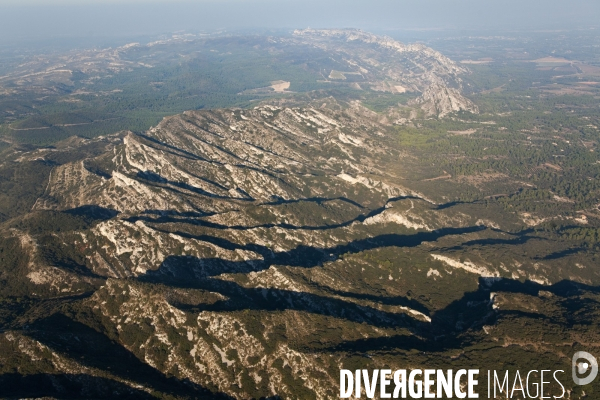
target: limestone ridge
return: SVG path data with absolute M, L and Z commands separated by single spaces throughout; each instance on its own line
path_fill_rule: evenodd
M 0 273 L 0 294 L 30 296 L 33 305 L 12 320 L 0 315 L 0 368 L 9 371 L 25 369 L 76 381 L 75 373 L 105 379 L 124 390 L 176 393 L 182 398 L 197 398 L 202 388 L 238 399 L 267 397 L 329 399 L 338 396 L 339 368 L 357 360 L 399 369 L 407 365 L 427 366 L 432 360 L 413 361 L 423 352 L 438 348 L 450 362 L 467 330 L 478 347 L 500 344 L 507 332 L 493 322 L 498 313 L 526 303 L 508 291 L 498 295 L 492 285 L 505 283 L 520 291 L 559 290 L 549 284 L 592 271 L 590 267 L 558 268 L 560 260 L 528 258 L 523 248 L 503 248 L 527 242 L 532 232 L 517 233 L 522 222 L 516 214 L 491 212 L 485 203 L 445 203 L 439 180 L 418 178 L 417 160 L 398 143 L 396 126 L 356 101 L 345 102 L 326 96 L 292 107 L 283 99 L 249 109 L 196 110 L 169 117 L 145 133 L 122 132 L 94 139 L 72 138 L 47 148 L 10 150 L 0 165 L 1 177 L 17 170 L 26 185 L 40 187 L 39 195 L 19 198 L 29 206 L 2 223 L 0 241 L 4 266 Z M 520 284 L 519 277 L 536 284 Z
M 305 44 L 311 44 L 316 47 L 341 55 L 363 75 L 368 77 L 372 84 L 372 88 L 376 90 L 385 82 L 408 91 L 417 92 L 421 94 L 413 103 L 420 106 L 427 115 L 435 115 L 442 117 L 456 111 L 478 112 L 477 106 L 461 94 L 462 81 L 459 75 L 469 73 L 468 69 L 460 66 L 440 53 L 422 44 L 404 44 L 389 37 L 376 35 L 356 29 L 326 30 L 305 29 L 294 31 L 294 37 Z
M 475 220 L 435 211 L 426 196 L 402 186 L 400 178 L 385 170 L 400 157 L 390 126 L 377 121 L 378 116 L 356 101 L 345 105 L 327 97 L 301 107 L 263 105 L 250 110 L 230 109 L 188 112 L 168 118 L 144 134 L 124 132 L 94 139 L 72 138 L 51 148 L 11 153 L 5 163 L 12 165 L 49 165 L 47 186 L 27 215 L 6 234 L 5 242 L 14 242 L 24 260 L 7 285 L 54 297 L 94 293 L 74 305 L 90 318 L 106 325 L 112 339 L 151 369 L 240 399 L 279 394 L 290 398 L 300 389 L 321 399 L 333 397 L 336 388 L 338 356 L 330 359 L 317 351 L 304 351 L 294 344 L 314 326 L 340 325 L 335 320 L 346 321 L 351 341 L 369 335 L 378 327 L 428 326 L 430 319 L 425 308 L 409 302 L 384 309 L 372 302 L 326 294 L 320 287 L 326 284 L 341 293 L 348 291 L 345 280 L 338 280 L 339 270 L 322 271 L 323 264 L 333 265 L 343 255 L 375 247 L 385 247 L 401 240 L 411 246 L 438 236 L 431 230 L 452 224 L 472 231 Z M 58 346 L 51 330 L 35 326 L 34 340 L 18 332 L 0 335 L 0 344 L 18 342 L 25 352 L 39 348 L 48 353 L 69 354 Z M 83 367 L 79 358 L 49 370 L 53 374 L 82 370 L 93 377 L 105 373 Z M 98 335 L 77 324 L 90 341 L 88 348 L 97 347 Z M 290 380 L 285 369 L 278 370 L 281 359 L 301 381 Z M 127 371 L 106 375 L 119 382 L 127 382 Z M 63 316 L 40 324 L 75 324 Z M 19 350 L 11 351 L 2 363 L 18 362 Z M 136 381 L 137 387 L 149 392 L 155 383 Z M 276 337 L 277 327 L 286 327 L 281 341 Z M 26 233 L 28 220 L 35 226 L 35 234 Z M 375 328 L 362 327 L 362 322 L 373 322 Z M 382 227 L 393 234 L 377 235 Z M 91 222 L 82 226 L 81 217 Z

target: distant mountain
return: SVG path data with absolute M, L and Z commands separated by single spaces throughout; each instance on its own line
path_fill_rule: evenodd
M 433 49 L 420 44 L 405 45 L 396 41 L 357 30 L 301 30 L 290 36 L 178 35 L 145 44 L 131 43 L 117 48 L 89 49 L 16 57 L 5 60 L 0 77 L 0 138 L 19 143 L 50 144 L 74 135 L 93 137 L 109 134 L 119 130 L 145 131 L 164 117 L 192 109 L 209 109 L 255 105 L 268 97 L 287 97 L 319 91 L 361 100 L 383 110 L 402 104 L 408 117 L 420 115 L 442 117 L 458 111 L 478 112 L 477 107 L 463 95 L 463 78 L 470 72 Z
M 307 44 L 318 47 L 336 56 L 341 56 L 347 66 L 346 70 L 361 74 L 373 90 L 400 92 L 408 91 L 420 93 L 420 97 L 413 103 L 420 105 L 427 115 L 444 116 L 452 112 L 462 111 L 478 112 L 477 106 L 461 94 L 462 82 L 460 75 L 468 71 L 440 53 L 422 44 L 404 44 L 389 38 L 354 29 L 340 30 L 296 30 L 294 34 L 302 44 Z

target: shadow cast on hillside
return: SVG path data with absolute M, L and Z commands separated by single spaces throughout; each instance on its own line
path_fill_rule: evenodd
M 187 312 L 256 310 L 273 311 L 295 310 L 337 318 L 356 323 L 364 323 L 379 327 L 401 327 L 409 329 L 413 336 L 400 335 L 382 338 L 372 338 L 340 343 L 332 347 L 311 350 L 360 353 L 394 349 L 416 349 L 422 351 L 442 351 L 449 348 L 461 348 L 470 338 L 464 332 L 471 330 L 480 330 L 485 324 L 493 324 L 499 316 L 515 315 L 536 319 L 542 318 L 555 323 L 566 323 L 540 314 L 517 311 L 500 312 L 493 308 L 493 292 L 520 293 L 536 297 L 542 290 L 566 298 L 581 290 L 600 291 L 600 289 L 570 281 L 563 281 L 551 286 L 546 286 L 530 281 L 521 281 L 503 278 L 480 278 L 477 291 L 467 293 L 443 309 L 434 311 L 415 300 L 400 296 L 390 297 L 346 292 L 314 285 L 320 294 L 301 292 L 294 290 L 266 288 L 249 288 L 232 281 L 215 278 L 224 273 L 247 273 L 265 270 L 275 265 L 305 268 L 320 267 L 323 263 L 337 260 L 342 254 L 359 252 L 388 246 L 405 247 L 415 247 L 426 241 L 434 241 L 445 236 L 476 232 L 487 228 L 478 226 L 466 228 L 447 228 L 432 232 L 420 232 L 413 235 L 382 235 L 328 248 L 301 246 L 289 251 L 277 252 L 256 244 L 239 245 L 220 238 L 187 236 L 200 240 L 205 240 L 230 250 L 250 250 L 262 255 L 262 259 L 246 261 L 230 261 L 217 258 L 211 259 L 200 259 L 192 257 L 168 257 L 157 271 L 150 271 L 139 279 L 143 281 L 158 282 L 177 287 L 201 289 L 221 294 L 225 298 L 210 304 L 187 305 L 183 304 L 172 304 Z M 596 305 L 581 299 L 570 298 L 566 305 L 575 310 Z M 411 312 L 392 311 L 387 306 L 403 306 L 423 314 L 419 317 Z M 519 244 L 530 239 L 526 237 L 516 239 Z
M 222 238 L 206 235 L 197 235 L 181 232 L 170 232 L 182 237 L 209 242 L 228 250 L 242 250 L 255 252 L 260 255 L 262 259 L 238 261 L 232 261 L 219 258 L 197 258 L 189 256 L 168 256 L 156 271 L 148 271 L 144 278 L 172 278 L 177 279 L 182 273 L 188 279 L 201 279 L 226 273 L 243 273 L 256 272 L 268 269 L 273 265 L 277 265 L 306 268 L 322 266 L 326 262 L 336 261 L 341 255 L 348 253 L 352 254 L 384 247 L 395 247 L 408 248 L 418 246 L 424 242 L 433 242 L 443 237 L 478 232 L 487 229 L 483 225 L 463 228 L 445 228 L 430 232 L 418 232 L 412 235 L 390 234 L 379 235 L 371 238 L 358 239 L 348 243 L 327 248 L 321 248 L 303 245 L 287 251 L 275 252 L 266 246 L 252 243 L 241 245 Z
M 421 232 L 411 235 L 388 234 L 366 239 L 356 240 L 347 244 L 324 248 L 319 248 L 303 245 L 288 251 L 274 252 L 265 246 L 255 244 L 239 245 L 226 240 L 212 237 L 193 237 L 199 240 L 205 240 L 231 250 L 249 250 L 260 254 L 263 258 L 246 261 L 231 261 L 218 258 L 204 259 L 188 256 L 171 256 L 164 260 L 160 268 L 154 271 L 149 271 L 138 279 L 142 281 L 160 283 L 182 288 L 191 288 L 200 289 L 221 294 L 226 299 L 210 304 L 201 304 L 196 306 L 178 305 L 183 309 L 196 312 L 209 311 L 234 311 L 250 309 L 274 311 L 293 310 L 309 312 L 382 327 L 398 326 L 407 327 L 416 332 L 421 333 L 427 331 L 428 323 L 425 321 L 429 312 L 428 308 L 414 300 L 403 297 L 385 297 L 330 291 L 335 297 L 284 289 L 248 288 L 232 281 L 214 278 L 224 273 L 246 273 L 264 271 L 275 265 L 303 268 L 320 267 L 323 263 L 334 261 L 344 254 L 391 246 L 408 248 L 417 246 L 426 241 L 434 241 L 442 237 L 480 231 L 486 227 L 475 226 L 467 228 L 448 228 L 433 232 Z M 399 313 L 386 310 L 386 306 L 401 306 L 408 307 L 425 315 L 416 318 L 409 312 Z
M 8 373 L 0 375 L 0 391 L 2 398 L 49 398 L 72 399 L 155 399 L 155 397 L 140 389 L 134 388 L 116 380 L 84 374 L 51 374 L 43 373 L 31 374 Z
M 84 366 L 101 370 L 171 396 L 183 396 L 195 398 L 214 398 L 221 394 L 214 394 L 199 385 L 187 380 L 182 381 L 172 377 L 168 377 L 161 372 L 141 360 L 131 352 L 108 337 L 84 324 L 59 313 L 55 313 L 28 326 L 23 333 L 45 345 L 54 351 L 75 360 Z M 216 398 L 228 398 L 222 396 Z
M 320 291 L 332 295 L 354 299 L 371 301 L 380 304 L 384 305 L 408 307 L 409 308 L 429 316 L 429 309 L 416 300 L 401 296 L 390 297 L 361 293 L 355 293 L 336 290 L 328 287 L 313 283 L 312 285 Z
M 567 280 L 562 281 L 550 286 L 546 286 L 530 281 L 523 282 L 505 278 L 480 278 L 478 289 L 473 292 L 465 293 L 462 298 L 453 302 L 446 307 L 431 314 L 431 323 L 426 331 L 421 331 L 419 336 L 399 335 L 388 337 L 369 338 L 343 342 L 320 350 L 326 352 L 346 352 L 360 354 L 371 352 L 415 349 L 426 352 L 440 352 L 450 349 L 463 348 L 474 339 L 462 333 L 469 331 L 476 332 L 481 330 L 483 326 L 493 324 L 503 318 L 518 317 L 551 322 L 568 328 L 574 324 L 586 324 L 592 326 L 597 323 L 593 317 L 596 314 L 590 313 L 592 317 L 583 321 L 579 315 L 575 321 L 574 312 L 585 309 L 596 310 L 600 304 L 596 301 L 578 296 L 582 291 L 600 293 L 600 287 L 590 286 Z M 517 293 L 532 296 L 538 296 L 540 291 L 547 292 L 559 297 L 566 310 L 559 320 L 554 317 L 537 313 L 514 310 L 493 309 L 493 298 L 498 293 Z
M 224 196 L 216 194 L 194 186 L 184 182 L 171 181 L 152 171 L 139 171 L 136 176 L 137 178 L 152 184 L 156 186 L 183 194 L 183 193 L 173 187 L 180 189 L 186 190 L 195 194 L 217 199 L 233 201 L 254 201 L 254 199 L 240 189 L 236 190 L 245 197 L 239 197 Z
M 293 199 L 285 199 L 278 196 L 271 196 L 273 200 L 265 203 L 261 203 L 260 205 L 273 205 L 292 204 L 306 202 L 313 202 L 320 205 L 327 202 L 334 201 L 338 200 L 352 205 L 358 207 L 356 208 L 364 209 L 365 207 L 359 203 L 350 199 L 346 197 L 334 197 L 330 198 L 322 197 L 316 197 Z
M 182 157 L 186 159 L 197 161 L 201 161 L 210 163 L 221 164 L 221 163 L 204 158 L 188 151 L 169 144 L 165 142 L 159 140 L 148 135 L 141 133 L 138 133 L 135 135 L 153 144 L 152 146 L 147 143 L 144 144 L 157 150 L 164 151 L 168 153 L 178 157 Z M 163 148 L 158 148 L 154 146 L 157 145 Z M 170 150 L 165 150 L 164 148 L 168 149 Z
M 134 223 L 141 220 L 145 222 L 161 224 L 162 223 L 180 223 L 201 226 L 213 227 L 221 229 L 235 229 L 235 227 L 230 227 L 222 225 L 216 224 L 201 220 L 198 218 L 210 217 L 219 213 L 213 212 L 208 212 L 200 210 L 183 212 L 166 209 L 162 210 L 158 209 L 147 209 L 138 216 L 131 217 L 125 220 Z M 305 202 L 312 202 L 320 205 L 327 202 L 334 201 L 341 201 L 353 205 L 360 209 L 366 208 L 358 203 L 344 197 L 329 198 L 319 197 L 296 199 L 289 200 L 273 196 L 273 200 L 265 203 L 256 204 L 257 207 L 290 204 L 295 204 Z M 251 229 L 254 227 L 244 227 L 240 226 L 240 229 Z M 297 229 L 302 228 L 287 224 Z M 151 219 L 149 216 L 153 216 Z
M 112 209 L 99 206 L 95 205 L 86 205 L 63 211 L 66 214 L 77 216 L 84 217 L 88 219 L 93 220 L 105 221 L 117 216 L 119 213 L 119 211 Z
M 290 230 L 301 230 L 318 231 L 342 228 L 347 227 L 357 222 L 363 222 L 367 219 L 381 214 L 386 210 L 389 203 L 392 202 L 407 199 L 418 199 L 410 196 L 402 196 L 388 199 L 383 206 L 372 210 L 365 214 L 361 214 L 355 217 L 340 223 L 325 225 L 314 226 L 308 225 L 297 225 L 286 223 L 268 223 L 250 226 L 244 225 L 226 225 L 200 219 L 190 218 L 179 218 L 168 214 L 153 218 L 146 216 L 133 216 L 126 219 L 126 221 L 133 223 L 140 221 L 159 224 L 180 223 L 221 230 L 238 230 L 242 231 L 260 228 L 282 228 Z M 304 201 L 320 204 L 327 201 L 339 200 L 360 208 L 364 210 L 364 207 L 357 203 L 344 197 L 337 198 L 309 198 L 297 200 L 278 200 L 274 202 L 259 204 L 260 205 L 274 205 L 296 203 Z M 241 199 L 228 198 L 228 200 L 245 200 Z M 178 235 L 185 236 L 180 232 L 176 232 Z M 165 233 L 175 233 L 172 232 L 161 231 Z
M 490 228 L 492 231 L 505 233 L 512 237 L 507 239 L 495 238 L 490 238 L 471 240 L 455 246 L 444 248 L 443 251 L 449 251 L 462 250 L 466 248 L 477 246 L 506 245 L 522 245 L 533 239 L 544 241 L 548 241 L 548 239 L 531 234 L 536 232 L 532 229 L 526 229 L 516 233 L 509 233 L 494 228 Z

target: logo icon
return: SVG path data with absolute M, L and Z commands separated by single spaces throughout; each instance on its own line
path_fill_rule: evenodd
M 595 379 L 598 374 L 598 363 L 595 357 L 588 353 L 583 351 L 580 351 L 575 353 L 572 359 L 572 374 L 574 383 L 578 385 L 586 385 L 590 383 Z M 587 373 L 589 370 L 589 376 L 582 378 L 578 377 Z

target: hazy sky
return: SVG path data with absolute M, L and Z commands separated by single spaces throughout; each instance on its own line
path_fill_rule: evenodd
M 41 37 L 64 36 L 93 37 L 156 34 L 180 30 L 199 30 L 259 28 L 280 29 L 311 27 L 355 27 L 372 30 L 419 29 L 549 29 L 600 26 L 600 0 L 353 0 L 198 0 L 194 1 L 176 0 L 113 0 L 0 0 L 0 40 L 9 41 L 25 37 Z

